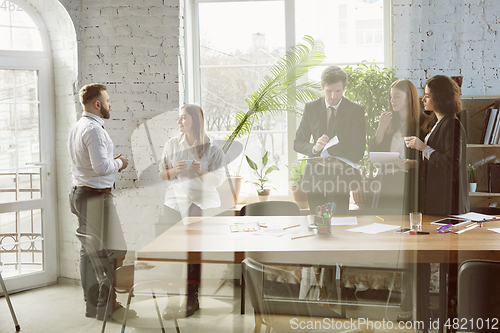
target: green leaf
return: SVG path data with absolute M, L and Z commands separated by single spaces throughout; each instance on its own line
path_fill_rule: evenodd
M 257 164 L 246 155 L 245 155 L 247 162 L 251 168 L 257 172 L 258 168 Z
M 268 161 L 268 151 L 265 151 L 267 152 L 263 155 L 262 160 L 263 167 L 265 167 L 267 165 Z
M 280 169 L 276 166 L 274 165 L 270 167 L 265 171 L 264 177 L 265 176 L 266 176 L 273 171 L 278 170 Z

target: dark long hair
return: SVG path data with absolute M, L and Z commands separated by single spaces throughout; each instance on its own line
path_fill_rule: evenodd
M 406 79 L 401 79 L 392 83 L 391 88 L 395 88 L 400 90 L 406 93 L 407 113 L 408 111 L 407 123 L 407 127 L 403 132 L 411 136 L 414 135 L 419 136 L 419 121 L 422 114 L 420 108 L 420 104 L 417 91 L 415 87 L 412 82 Z M 392 112 L 392 119 L 390 127 L 388 132 L 395 132 L 401 128 L 401 120 L 398 112 Z
M 203 111 L 201 107 L 195 104 L 187 104 L 180 108 L 184 110 L 192 117 L 192 130 L 194 134 L 195 139 L 197 143 L 196 150 L 196 154 L 198 158 L 202 157 L 208 150 L 210 146 L 210 139 L 205 131 L 204 124 L 204 116 Z
M 436 75 L 426 80 L 426 86 L 429 87 L 433 105 L 436 111 L 444 115 L 454 115 L 459 116 L 462 106 L 460 89 L 457 83 L 447 76 L 441 75 Z M 429 131 L 437 119 L 435 112 L 432 112 L 431 116 L 425 121 L 424 126 Z

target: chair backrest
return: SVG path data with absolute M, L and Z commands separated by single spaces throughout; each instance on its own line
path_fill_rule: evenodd
M 265 201 L 263 202 L 259 202 L 248 204 L 242 207 L 239 214 L 241 216 L 300 216 L 300 210 L 298 206 L 294 202 L 286 201 Z
M 108 280 L 107 270 L 112 269 L 113 265 L 110 263 L 110 259 L 106 250 L 103 249 L 101 240 L 94 235 L 85 233 L 85 230 L 79 227 L 75 233 L 75 234 L 80 241 L 88 256 L 94 270 L 97 279 L 99 283 L 103 283 Z
M 490 215 L 499 216 L 500 216 L 500 207 L 470 207 L 470 211 L 473 212 Z
M 493 261 L 473 260 L 469 260 L 461 264 L 458 275 L 458 318 L 462 318 L 460 322 L 464 324 L 463 329 L 471 330 L 475 332 L 490 332 L 495 322 L 500 316 L 500 284 L 498 283 L 500 276 L 500 262 Z

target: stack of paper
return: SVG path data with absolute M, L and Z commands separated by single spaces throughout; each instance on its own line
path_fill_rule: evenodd
M 477 213 L 473 212 L 463 214 L 459 215 L 449 215 L 456 218 L 468 219 L 475 222 L 479 222 L 493 220 L 497 220 L 500 218 L 496 216 L 495 216 Z
M 387 224 L 374 223 L 369 225 L 350 229 L 346 230 L 348 231 L 357 232 L 369 234 L 376 234 L 382 232 L 393 230 L 400 228 L 400 226 L 389 225 Z

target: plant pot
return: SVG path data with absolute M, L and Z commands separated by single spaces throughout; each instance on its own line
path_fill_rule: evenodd
M 259 192 L 258 193 L 258 200 L 261 201 L 269 201 L 270 191 L 270 189 L 264 189 L 263 191 Z
M 217 190 L 219 193 L 222 205 L 222 207 L 226 208 L 230 208 L 236 206 L 241 187 L 243 177 L 237 176 L 230 176 L 225 180 L 221 186 L 217 187 Z M 233 190 L 232 192 L 230 184 L 232 184 Z
M 308 209 L 309 207 L 308 205 L 306 193 L 299 187 L 295 185 L 294 184 L 291 188 L 291 189 L 293 196 L 295 202 L 300 209 Z
M 477 183 L 469 183 L 470 192 L 475 192 L 477 188 Z

